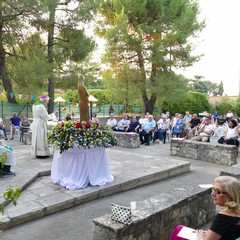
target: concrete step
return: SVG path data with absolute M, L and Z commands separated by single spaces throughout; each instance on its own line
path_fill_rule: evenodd
M 162 157 L 146 155 L 132 152 L 132 153 L 122 151 L 116 147 L 114 151 L 110 150 L 108 152 L 109 165 L 110 171 L 114 178 L 113 182 L 104 186 L 98 187 L 89 186 L 87 188 L 74 191 L 67 190 L 58 185 L 54 185 L 51 180 L 49 168 L 30 176 L 27 181 L 26 179 L 24 185 L 17 185 L 25 188 L 21 195 L 16 206 L 11 203 L 6 206 L 4 215 L 0 217 L 0 229 L 3 230 L 17 225 L 23 223 L 55 213 L 68 208 L 113 194 L 131 189 L 155 182 L 185 173 L 190 172 L 190 162 L 177 159 L 171 159 Z M 40 169 L 44 169 L 43 165 Z

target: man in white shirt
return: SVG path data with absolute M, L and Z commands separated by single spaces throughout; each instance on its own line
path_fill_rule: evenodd
M 166 115 L 162 115 L 162 117 L 157 123 L 158 128 L 154 133 L 154 142 L 158 137 L 160 141 L 160 143 L 165 143 L 166 135 L 168 129 L 169 131 L 170 125 L 170 120 L 166 118 L 168 117 Z
M 231 111 L 230 109 L 226 115 L 226 119 L 227 123 L 231 118 L 232 120 L 233 114 Z
M 1 117 L 0 120 L 0 130 L 3 130 L 4 134 L 5 140 L 8 140 L 6 132 L 6 129 L 3 123 L 3 119 Z
M 151 132 L 155 129 L 156 123 L 154 119 L 153 121 L 153 116 L 151 115 L 148 116 L 148 121 L 146 122 L 144 126 L 140 131 L 140 140 L 141 144 L 145 144 L 145 145 L 149 146 L 150 138 L 149 140 L 150 136 L 149 135 L 153 133 Z
M 114 117 L 114 115 L 112 112 L 110 115 L 110 118 L 108 119 L 106 124 L 112 128 L 113 130 L 117 125 L 117 121 Z

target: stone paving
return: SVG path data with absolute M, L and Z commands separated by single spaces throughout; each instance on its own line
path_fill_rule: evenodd
M 0 190 L 2 194 L 7 187 L 21 187 L 23 191 L 17 205 L 7 204 L 1 196 L 1 203 L 5 204 L 5 215 L 0 216 L 0 229 L 4 229 L 38 218 L 96 199 L 113 194 L 154 182 L 180 174 L 185 173 L 190 171 L 190 162 L 176 158 L 171 158 L 162 156 L 164 151 L 169 152 L 165 145 L 160 148 L 159 144 L 153 145 L 148 147 L 144 146 L 137 149 L 129 149 L 117 147 L 106 150 L 109 162 L 110 171 L 114 178 L 113 182 L 104 186 L 98 187 L 89 186 L 89 187 L 75 191 L 67 190 L 58 185 L 53 184 L 50 177 L 50 173 L 52 158 L 46 159 L 38 159 L 30 155 L 30 145 L 26 145 L 16 140 L 12 141 L 6 141 L 13 146 L 15 152 L 17 165 L 12 167 L 12 171 L 17 172 L 17 177 L 9 176 L 0 178 Z M 140 151 L 144 149 L 144 154 Z M 149 155 L 150 151 L 153 154 Z
M 26 220 L 23 215 L 20 214 L 22 206 L 28 209 L 33 209 L 37 195 L 43 195 L 39 199 L 43 205 L 46 204 L 42 199 L 47 198 L 48 189 L 44 193 L 44 188 L 49 189 L 49 185 L 55 188 L 55 193 L 74 194 L 80 201 L 80 194 L 85 199 L 86 203 L 70 209 L 37 220 L 22 224 L 4 231 L 3 239 L 10 240 L 24 239 L 29 240 L 35 239 L 62 240 L 69 239 L 76 240 L 80 235 L 82 240 L 88 240 L 92 239 L 93 219 L 108 213 L 110 204 L 113 202 L 123 205 L 128 206 L 130 200 L 141 201 L 159 193 L 168 193 L 170 189 L 174 189 L 181 188 L 190 182 L 197 184 L 212 183 L 215 177 L 219 175 L 220 171 L 229 169 L 228 166 L 170 156 L 170 144 L 157 144 L 149 146 L 141 146 L 140 148 L 132 149 L 116 147 L 111 149 L 107 149 L 107 154 L 111 172 L 115 178 L 115 182 L 122 179 L 130 175 L 136 175 L 139 171 L 144 173 L 160 167 L 169 163 L 174 165 L 173 160 L 177 162 L 191 162 L 190 172 L 173 177 L 137 188 L 125 191 L 92 201 L 90 201 L 94 195 L 99 197 L 101 191 L 111 191 L 115 184 L 99 188 L 95 187 L 98 192 L 94 193 L 94 187 L 88 187 L 84 189 L 75 191 L 69 191 L 52 184 L 51 179 L 49 175 L 51 166 L 52 159 L 36 159 L 30 155 L 30 146 L 16 141 L 7 141 L 8 144 L 14 146 L 18 164 L 11 169 L 18 174 L 16 177 L 12 177 L 0 178 L 0 194 L 9 186 L 25 186 L 26 190 L 22 194 L 19 200 L 18 206 L 13 208 L 10 204 L 6 208 L 6 213 L 10 212 L 14 216 L 13 211 L 17 210 L 15 213 L 15 224 L 31 220 L 37 216 L 35 214 L 29 215 Z M 52 205 L 57 206 L 58 199 L 52 198 Z M 50 214 L 54 208 L 51 205 L 48 210 Z M 2 219 L 6 219 L 6 226 L 9 219 L 5 215 Z M 38 213 L 39 217 L 46 216 L 41 214 L 41 209 Z M 154 160 L 157 164 L 160 160 L 160 165 L 154 166 Z M 216 142 L 217 138 L 212 138 L 211 142 Z M 40 174 L 47 175 L 37 179 Z M 29 197 L 29 205 L 26 203 Z M 126 182 L 122 185 L 126 187 Z M 66 220 L 62 221 L 63 217 Z

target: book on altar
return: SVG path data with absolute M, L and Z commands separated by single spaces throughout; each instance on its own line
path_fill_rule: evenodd
M 197 231 L 195 229 L 187 227 L 184 226 L 180 231 L 177 236 L 180 237 L 190 240 L 198 240 L 197 235 Z

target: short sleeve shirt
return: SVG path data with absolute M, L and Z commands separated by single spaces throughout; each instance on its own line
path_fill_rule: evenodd
M 240 217 L 227 216 L 227 215 L 222 214 L 218 213 L 214 218 L 210 228 L 213 232 L 215 232 L 221 236 L 220 240 L 234 240 L 240 237 Z
M 21 119 L 20 118 L 16 118 L 12 117 L 11 119 L 10 117 L 10 122 L 15 126 L 19 126 L 20 124 Z

